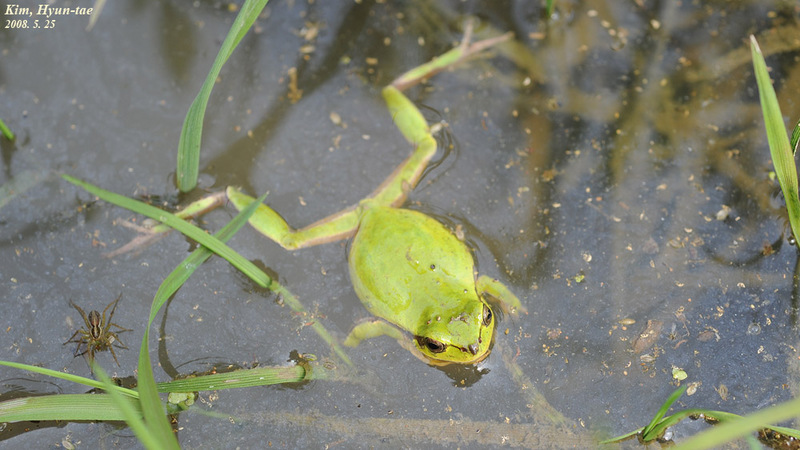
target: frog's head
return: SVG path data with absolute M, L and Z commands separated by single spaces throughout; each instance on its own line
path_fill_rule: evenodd
M 419 351 L 428 358 L 433 365 L 442 365 L 454 363 L 463 364 L 472 364 L 480 362 L 489 354 L 494 332 L 495 318 L 490 306 L 480 299 L 475 299 L 445 313 L 440 313 L 426 320 L 425 325 L 419 328 L 423 332 L 414 338 L 414 342 Z

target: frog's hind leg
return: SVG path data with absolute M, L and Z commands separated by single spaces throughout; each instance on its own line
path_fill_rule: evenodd
M 301 229 L 295 230 L 275 211 L 267 205 L 260 204 L 249 220 L 249 223 L 258 231 L 288 250 L 292 250 L 350 238 L 357 230 L 359 218 L 359 208 L 354 206 L 341 211 Z M 237 188 L 227 187 L 227 196 L 239 211 L 256 199 L 241 193 Z
M 513 37 L 513 32 L 509 32 L 502 35 L 472 43 L 470 43 L 472 35 L 472 23 L 468 22 L 465 27 L 464 35 L 460 44 L 456 47 L 427 63 L 421 65 L 406 72 L 395 80 L 390 84 L 401 91 L 413 86 L 454 65 L 459 63 L 480 52 Z
M 383 90 L 383 95 L 393 120 L 404 136 L 414 147 L 412 154 L 368 197 L 359 204 L 338 212 L 302 229 L 293 230 L 278 213 L 266 205 L 260 205 L 249 221 L 254 228 L 285 248 L 291 250 L 349 238 L 357 231 L 362 208 L 373 206 L 399 206 L 404 202 L 409 191 L 415 187 L 428 163 L 436 152 L 437 144 L 426 121 L 416 106 L 401 91 L 485 49 L 509 38 L 509 34 L 469 44 L 471 30 L 469 26 L 462 44 L 431 61 L 407 72 Z M 227 190 L 228 199 L 240 210 L 247 206 L 254 199 L 229 186 Z
M 510 33 L 470 44 L 471 27 L 468 23 L 462 44 L 429 62 L 408 71 L 383 89 L 382 93 L 394 122 L 409 143 L 414 146 L 414 151 L 366 200 L 373 204 L 388 206 L 399 206 L 404 202 L 409 191 L 415 187 L 427 165 L 436 152 L 437 146 L 429 126 L 419 110 L 401 91 L 415 85 L 443 70 L 454 65 L 479 52 L 511 37 Z
M 130 251 L 137 253 L 167 235 L 167 233 L 173 229 L 168 226 L 160 224 L 149 227 L 140 226 L 126 220 L 118 219 L 118 223 L 124 227 L 133 229 L 139 233 L 138 236 L 123 246 L 115 250 L 102 254 L 106 258 L 112 258 L 121 255 Z M 225 200 L 225 196 L 221 192 L 212 194 L 193 202 L 182 209 L 173 214 L 182 219 L 187 220 L 201 215 L 223 204 Z

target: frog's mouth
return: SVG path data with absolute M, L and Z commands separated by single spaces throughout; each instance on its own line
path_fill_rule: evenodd
M 460 347 L 449 344 L 450 349 L 455 349 L 460 350 L 466 354 L 470 354 L 475 358 L 471 359 L 452 360 L 450 359 L 438 359 L 430 353 L 422 353 L 429 365 L 436 366 L 445 366 L 453 364 L 460 365 L 476 364 L 484 360 L 491 352 L 493 343 L 492 341 L 484 353 L 479 355 L 480 349 L 480 342 L 477 342 L 466 347 Z M 418 346 L 422 347 L 427 346 L 430 342 L 428 338 L 417 336 L 416 335 L 415 340 Z
M 441 360 L 432 358 L 426 354 L 426 359 L 428 360 L 428 364 L 432 366 L 439 367 L 447 366 L 452 365 L 468 365 L 480 363 L 482 361 L 491 353 L 491 348 L 485 352 L 481 355 L 472 360 L 466 361 L 468 360 L 461 361 Z

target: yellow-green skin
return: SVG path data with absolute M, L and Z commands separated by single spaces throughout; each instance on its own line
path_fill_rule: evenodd
M 352 283 L 358 296 L 367 309 L 374 315 L 390 322 L 415 336 L 414 343 L 425 356 L 434 360 L 469 364 L 479 361 L 489 354 L 494 328 L 494 317 L 490 308 L 479 295 L 476 288 L 473 257 L 467 246 L 438 221 L 416 211 L 382 206 L 373 206 L 362 211 L 359 228 L 350 247 L 349 264 Z M 430 344 L 430 339 L 445 346 Z

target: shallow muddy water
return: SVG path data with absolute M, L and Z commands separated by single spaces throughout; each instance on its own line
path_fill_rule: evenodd
M 133 330 L 119 335 L 129 349 L 97 355 L 100 364 L 120 377 L 135 376 L 139 345 L 154 294 L 165 276 L 196 246 L 176 233 L 137 253 L 103 258 L 136 236 L 120 220 L 140 219 L 61 180 L 62 172 L 130 197 L 150 196 L 172 207 L 233 184 L 254 195 L 269 191 L 267 202 L 297 228 L 356 203 L 381 183 L 410 151 L 383 104 L 379 90 L 397 76 L 458 44 L 466 21 L 473 18 L 477 40 L 512 31 L 515 39 L 408 92 L 430 121 L 446 124 L 438 137 L 446 145 L 406 204 L 464 230 L 481 272 L 504 281 L 527 306 L 528 315 L 501 318 L 492 355 L 475 367 L 451 371 L 426 365 L 386 337 L 347 350 L 355 368 L 347 369 L 307 324 L 319 321 L 340 340 L 367 314 L 350 286 L 344 242 L 288 252 L 245 226 L 229 244 L 264 268 L 302 301 L 311 315 L 297 315 L 218 257 L 208 261 L 181 288 L 156 321 L 151 346 L 157 381 L 214 368 L 286 365 L 299 353 L 316 355 L 327 378 L 300 385 L 202 392 L 196 409 L 178 416 L 178 439 L 186 448 L 321 447 L 594 447 L 598 440 L 642 428 L 677 385 L 692 384 L 694 393 L 679 400 L 674 409 L 696 407 L 746 414 L 794 397 L 798 387 L 797 248 L 787 243 L 783 204 L 772 170 L 748 43 L 754 33 L 765 54 L 788 125 L 800 118 L 798 6 L 793 2 L 556 2 L 554 14 L 546 18 L 542 2 L 378 1 L 340 2 L 272 1 L 223 69 L 209 101 L 202 144 L 200 188 L 180 196 L 174 186 L 176 150 L 184 117 L 237 13 L 227 2 L 108 1 L 92 31 L 85 16 L 58 17 L 50 29 L 0 29 L 0 117 L 18 136 L 13 144 L 0 137 L 0 272 L 2 351 L 0 358 L 90 377 L 86 362 L 63 344 L 82 323 L 70 300 L 87 310 L 100 309 L 122 294 L 113 322 Z M 130 429 L 94 423 L 7 424 L 0 433 L 4 446 L 40 448 L 69 442 L 96 448 L 139 445 Z M 4 399 L 27 395 L 84 392 L 84 387 L 0 367 L 0 394 Z M 202 217 L 201 227 L 216 232 L 234 215 L 230 205 Z M 688 419 L 672 429 L 677 442 L 709 426 Z M 679 383 L 672 376 L 677 367 L 689 376 Z

